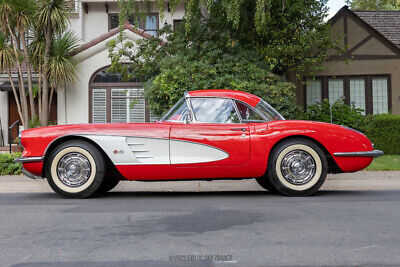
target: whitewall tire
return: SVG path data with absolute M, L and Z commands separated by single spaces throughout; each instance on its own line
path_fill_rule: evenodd
M 306 139 L 298 138 L 290 139 L 281 143 L 271 151 L 268 164 L 268 178 L 273 187 L 279 192 L 288 196 L 307 196 L 313 194 L 319 189 L 326 179 L 328 166 L 325 154 L 319 146 L 313 142 Z
M 55 192 L 65 197 L 78 198 L 84 198 L 92 196 L 99 188 L 104 181 L 105 173 L 105 165 L 103 157 L 96 147 L 89 143 L 81 140 L 72 140 L 60 144 L 51 152 L 46 162 L 46 176 L 49 184 Z

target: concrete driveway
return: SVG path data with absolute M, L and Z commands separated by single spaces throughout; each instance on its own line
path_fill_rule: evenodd
M 124 182 L 103 198 L 80 200 L 63 199 L 51 192 L 45 181 L 34 181 L 18 176 L 0 177 L 0 266 L 180 266 L 184 265 L 203 266 L 340 265 L 400 265 L 400 172 L 360 172 L 356 174 L 330 176 L 320 193 L 315 196 L 306 198 L 291 198 L 274 195 L 262 190 L 253 180 L 235 181 L 149 183 L 137 182 Z

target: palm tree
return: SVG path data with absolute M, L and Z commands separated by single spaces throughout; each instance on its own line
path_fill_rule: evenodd
M 14 65 L 16 60 L 15 60 L 13 48 L 9 45 L 10 41 L 10 38 L 6 34 L 1 31 L 0 32 L 0 70 L 3 72 L 7 72 L 12 88 L 16 103 L 18 112 L 21 119 L 22 125 L 27 125 L 27 122 L 26 122 L 22 112 L 20 100 L 18 96 L 14 82 L 11 75 L 11 70 L 10 70 Z
M 37 20 L 43 31 L 44 36 L 45 40 L 44 45 L 43 64 L 42 66 L 43 70 L 42 74 L 42 112 L 41 121 L 42 125 L 48 125 L 49 119 L 49 74 L 48 76 L 49 68 L 49 64 L 51 53 L 52 39 L 55 33 L 63 32 L 66 28 L 68 20 L 68 10 L 65 4 L 65 0 L 41 0 L 39 6 L 39 12 Z
M 21 54 L 19 51 L 19 40 L 16 29 L 17 27 L 17 23 L 15 10 L 15 6 L 12 0 L 0 0 L 0 25 L 1 29 L 6 35 L 10 37 L 11 45 L 12 50 L 14 54 L 15 62 L 18 72 L 19 93 L 19 97 L 21 106 L 21 120 L 25 128 L 29 120 L 28 110 L 28 106 L 25 94 L 23 75 L 21 65 Z M 10 80 L 10 82 L 14 82 Z
M 33 88 L 31 68 L 31 62 L 29 53 L 28 49 L 27 34 L 27 29 L 30 29 L 36 13 L 36 0 L 11 0 L 12 12 L 13 10 L 12 16 L 15 21 L 16 27 L 16 32 L 19 33 L 19 42 L 22 46 L 23 61 L 26 66 L 29 99 L 30 105 L 31 117 L 37 116 L 36 115 Z M 23 76 L 21 81 L 22 87 L 24 90 L 23 80 Z
M 49 103 L 49 113 L 50 109 L 54 91 L 58 88 L 64 87 L 66 85 L 72 82 L 76 76 L 76 62 L 72 61 L 73 53 L 78 47 L 78 39 L 73 32 L 69 31 L 64 33 L 56 35 L 52 43 L 50 52 L 50 56 L 48 66 L 48 77 L 50 82 L 51 88 Z

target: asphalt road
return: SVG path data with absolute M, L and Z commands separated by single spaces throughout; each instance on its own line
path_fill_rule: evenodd
M 177 192 L 170 192 L 171 188 L 165 188 L 159 183 L 145 183 L 146 187 L 153 186 L 153 190 L 140 190 L 137 183 L 129 183 L 101 198 L 81 200 L 62 199 L 48 190 L 44 182 L 30 181 L 23 177 L 0 179 L 0 250 L 0 266 L 168 266 L 185 265 L 200 266 L 315 265 L 400 265 L 400 202 L 399 173 L 392 173 L 378 184 L 366 188 L 350 189 L 342 188 L 346 182 L 361 184 L 361 179 L 350 176 L 337 180 L 337 190 L 334 182 L 328 180 L 328 186 L 315 196 L 306 198 L 291 198 L 274 195 L 259 189 L 253 181 L 215 182 L 204 182 L 208 187 L 217 189 L 200 189 L 207 187 L 197 182 L 182 182 Z M 23 186 L 26 192 L 14 192 L 10 189 L 15 182 L 19 186 Z M 29 192 L 29 187 L 39 186 L 46 189 Z M 370 173 L 371 178 L 375 175 L 378 181 L 385 173 Z M 129 186 L 135 187 L 137 191 L 127 190 Z M 1 188 L 8 188 L 8 192 L 2 192 Z M 227 191 L 231 185 L 234 191 Z M 219 190 L 222 185 L 226 191 Z

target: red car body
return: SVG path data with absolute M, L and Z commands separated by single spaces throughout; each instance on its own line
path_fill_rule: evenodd
M 251 122 L 239 124 L 197 123 L 188 123 L 168 121 L 162 121 L 153 123 L 82 124 L 74 125 L 52 126 L 22 131 L 20 142 L 25 149 L 20 160 L 23 164 L 24 169 L 35 176 L 45 176 L 44 165 L 51 149 L 65 140 L 78 139 L 83 139 L 95 144 L 114 165 L 123 177 L 129 180 L 165 180 L 188 179 L 245 178 L 260 177 L 266 173 L 270 152 L 273 147 L 284 140 L 295 137 L 301 137 L 311 140 L 319 145 L 327 155 L 330 172 L 353 172 L 366 168 L 377 154 L 368 138 L 360 132 L 341 126 L 333 124 L 309 121 L 291 120 L 279 120 L 260 123 Z M 239 91 L 225 90 L 202 90 L 187 92 L 187 97 L 210 97 L 235 99 L 254 107 L 262 100 L 256 96 Z M 122 158 L 129 154 L 132 158 L 136 156 L 134 165 Z M 208 155 L 215 153 L 219 157 L 207 159 Z M 198 147 L 202 151 L 202 155 L 197 155 Z M 148 147 L 142 150 L 137 147 Z M 130 154 L 129 148 L 134 155 Z

